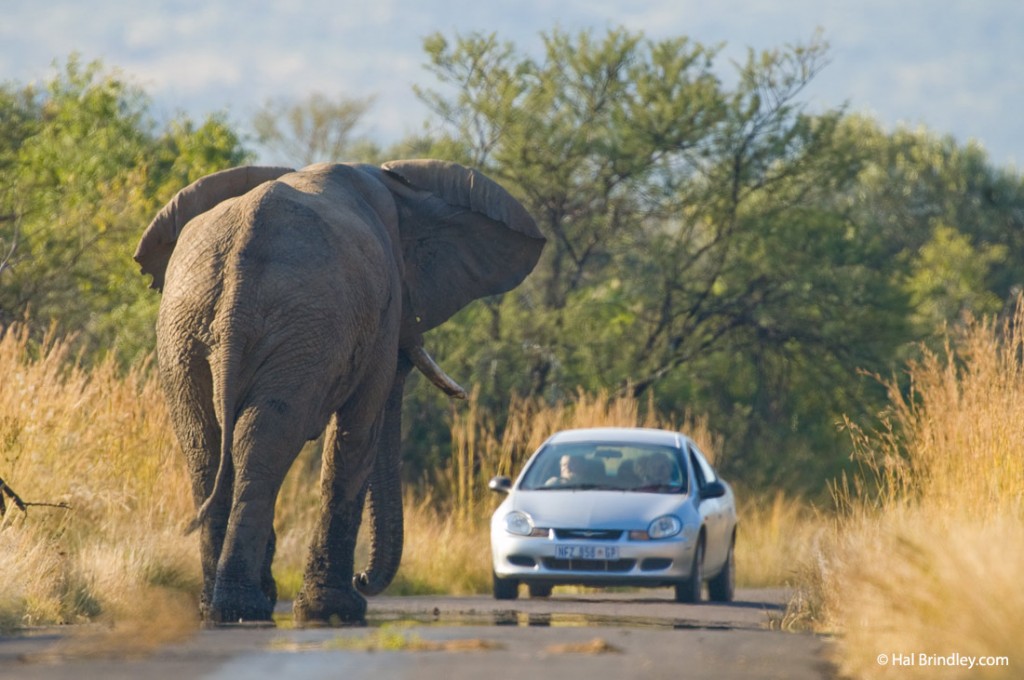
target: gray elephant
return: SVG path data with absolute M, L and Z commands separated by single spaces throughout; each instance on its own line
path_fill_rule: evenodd
M 435 364 L 423 348 L 423 335 L 474 299 L 512 290 L 532 271 L 546 241 L 523 206 L 483 174 L 446 161 L 392 161 L 380 167 L 356 164 L 320 164 L 303 168 L 241 167 L 209 175 L 184 188 L 159 212 L 142 236 L 134 258 L 162 292 L 157 328 L 158 369 L 176 433 L 187 461 L 197 513 L 204 584 L 201 615 L 214 623 L 271 619 L 277 592 L 270 569 L 274 552 L 273 511 L 281 483 L 304 443 L 325 434 L 319 517 L 308 555 L 303 585 L 294 605 L 297 622 L 361 622 L 366 614 L 365 594 L 380 592 L 392 579 L 400 562 L 403 536 L 400 479 L 401 402 L 406 378 L 414 366 L 449 395 L 464 396 L 464 391 Z M 354 576 L 354 547 L 368 490 L 372 525 L 370 562 L 364 573 Z

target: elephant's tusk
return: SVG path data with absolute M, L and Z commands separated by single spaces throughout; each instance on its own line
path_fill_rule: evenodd
M 467 391 L 457 383 L 439 367 L 422 346 L 419 346 L 406 351 L 414 366 L 418 369 L 436 386 L 452 398 L 466 399 Z

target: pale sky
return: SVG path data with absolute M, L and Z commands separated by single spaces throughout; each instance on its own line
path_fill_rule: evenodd
M 726 44 L 717 65 L 727 79 L 731 60 L 744 58 L 748 47 L 760 50 L 809 41 L 818 27 L 829 44 L 831 62 L 803 96 L 811 111 L 847 104 L 850 111 L 869 114 L 890 130 L 898 125 L 927 127 L 938 134 L 951 134 L 962 144 L 972 138 L 986 149 L 995 165 L 1024 166 L 1024 2 L 1015 0 L 417 0 L 0 0 L 0 81 L 24 84 L 49 79 L 73 51 L 118 69 L 153 98 L 155 114 L 168 118 L 181 111 L 198 120 L 213 112 L 225 112 L 236 126 L 247 129 L 254 111 L 269 98 L 301 99 L 315 90 L 331 96 L 376 97 L 362 131 L 385 145 L 421 128 L 427 113 L 412 93 L 413 84 L 430 87 L 436 84 L 424 65 L 423 38 L 438 30 L 451 39 L 458 33 L 491 32 L 531 54 L 539 53 L 541 31 L 593 29 L 602 36 L 607 28 L 622 26 L 656 39 L 685 35 L 706 45 Z

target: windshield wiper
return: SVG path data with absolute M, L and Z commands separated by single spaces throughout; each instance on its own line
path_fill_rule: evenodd
M 683 487 L 677 484 L 662 484 L 658 485 L 648 485 L 637 487 L 627 488 L 625 491 L 655 493 L 677 493 L 681 492 Z
M 534 487 L 524 487 L 523 490 L 537 491 L 541 490 L 545 491 L 562 490 L 605 490 L 628 491 L 633 489 L 626 489 L 622 487 L 613 485 L 597 483 L 578 483 L 576 484 L 559 484 L 545 485 Z
M 620 487 L 599 483 L 578 483 L 574 484 L 560 485 L 546 488 L 565 490 L 624 490 Z

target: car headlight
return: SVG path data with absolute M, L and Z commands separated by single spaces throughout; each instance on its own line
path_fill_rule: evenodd
M 682 523 L 680 519 L 673 515 L 665 515 L 654 520 L 649 526 L 647 530 L 648 536 L 652 539 L 662 539 L 671 537 L 679 534 L 682 529 Z
M 504 519 L 505 527 L 508 532 L 516 535 L 525 536 L 530 536 L 534 529 L 532 518 L 524 512 L 516 510 L 507 514 Z

